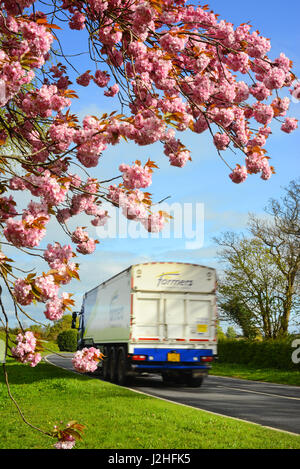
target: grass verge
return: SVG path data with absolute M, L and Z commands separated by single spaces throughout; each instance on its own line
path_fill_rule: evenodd
M 74 420 L 86 426 L 83 440 L 75 445 L 80 449 L 300 449 L 300 437 L 262 427 L 156 399 L 109 383 L 63 370 L 42 361 L 35 369 L 9 360 L 7 365 L 11 390 L 28 420 L 34 425 L 47 431 L 51 430 L 53 425 Z M 0 376 L 0 449 L 47 449 L 52 447 L 54 440 L 28 427 L 20 418 L 15 407 L 8 396 L 1 367 Z
M 258 368 L 253 366 L 241 364 L 215 362 L 212 367 L 210 371 L 211 375 L 232 377 L 251 380 L 274 383 L 290 385 L 296 386 L 300 386 L 300 371 L 294 370 L 288 371 L 269 368 Z

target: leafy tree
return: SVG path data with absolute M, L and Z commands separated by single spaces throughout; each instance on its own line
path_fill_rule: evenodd
M 217 324 L 217 336 L 219 340 L 222 340 L 226 338 L 226 336 L 224 332 L 223 331 L 222 326 L 221 328 L 220 324 Z
M 47 337 L 49 340 L 56 340 L 58 335 L 62 332 L 66 330 L 71 329 L 72 317 L 73 316 L 69 314 L 65 314 L 62 318 L 56 321 L 55 322 L 50 328 L 48 332 Z
M 253 237 L 239 236 L 231 232 L 226 233 L 215 241 L 221 247 L 220 256 L 221 260 L 225 262 L 224 274 L 220 282 L 220 305 L 225 317 L 232 320 L 242 328 L 246 337 L 251 337 L 257 333 L 257 329 L 267 338 L 274 338 L 287 335 L 292 312 L 295 318 L 299 313 L 299 285 L 300 249 L 298 228 L 296 224 L 299 202 L 299 186 L 293 181 L 288 188 L 294 191 L 287 190 L 284 199 L 284 205 L 279 208 L 279 204 L 275 201 L 271 201 L 273 217 L 271 220 L 260 219 L 251 214 L 249 221 L 249 230 Z M 298 187 L 297 191 L 293 190 Z
M 233 326 L 229 326 L 227 329 L 226 333 L 226 337 L 230 339 L 232 339 L 236 338 L 237 334 Z
M 287 334 L 290 317 L 294 307 L 299 312 L 300 280 L 299 274 L 300 270 L 300 179 L 289 182 L 289 186 L 285 188 L 284 194 L 280 201 L 271 199 L 266 211 L 271 217 L 271 221 L 261 219 L 252 214 L 249 223 L 251 233 L 256 239 L 261 241 L 268 251 L 277 270 L 284 280 L 283 289 L 280 293 L 281 308 L 282 310 L 279 333 L 285 335 Z
M 253 318 L 252 312 L 247 307 L 244 303 L 243 304 L 237 292 L 233 297 L 230 293 L 227 297 L 225 287 L 221 284 L 219 288 L 221 294 L 219 300 L 219 306 L 224 315 L 223 319 L 229 321 L 233 321 L 237 326 L 241 328 L 244 337 L 250 339 L 254 339 L 257 335 L 258 331 Z

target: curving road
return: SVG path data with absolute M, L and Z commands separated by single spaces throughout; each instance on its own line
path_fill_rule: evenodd
M 224 377 L 208 376 L 200 388 L 194 388 L 178 385 L 167 386 L 163 384 L 161 376 L 154 375 L 138 376 L 129 389 L 145 393 L 149 395 L 227 416 L 244 420 L 280 430 L 300 434 L 300 387 L 258 382 Z M 60 354 L 60 356 L 54 354 L 47 357 L 47 361 L 57 366 L 73 371 L 71 360 L 72 354 Z M 98 375 L 94 378 L 101 379 Z

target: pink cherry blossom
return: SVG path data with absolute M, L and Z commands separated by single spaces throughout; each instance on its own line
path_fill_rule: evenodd
M 48 263 L 50 267 L 55 269 L 59 266 L 64 263 L 68 263 L 70 259 L 71 259 L 73 255 L 72 248 L 70 245 L 61 246 L 57 241 L 54 245 L 48 244 L 47 249 L 44 253 L 44 257 L 45 259 Z
M 123 180 L 124 184 L 127 189 L 134 189 L 145 188 L 151 185 L 152 181 L 152 169 L 148 166 L 143 167 L 139 164 L 136 163 L 131 166 L 124 164 L 119 165 L 119 169 L 123 174 Z
M 78 11 L 76 11 L 73 15 L 69 23 L 70 28 L 76 30 L 81 30 L 85 28 L 85 15 L 81 13 Z
M 262 124 L 267 125 L 271 122 L 274 116 L 274 112 L 273 107 L 262 103 L 257 103 L 253 106 L 254 112 L 254 117 L 256 121 Z
M 228 146 L 230 142 L 230 138 L 227 134 L 217 133 L 214 136 L 214 143 L 218 150 L 225 150 Z
M 75 231 L 73 232 L 72 237 L 72 241 L 77 244 L 77 251 L 82 254 L 90 254 L 94 251 L 96 247 L 96 243 L 94 239 L 90 238 L 87 232 L 82 229 L 81 227 L 77 227 Z
M 245 166 L 237 166 L 229 176 L 233 182 L 238 184 L 245 181 L 247 177 L 247 170 Z
M 166 220 L 163 214 L 159 212 L 155 213 L 153 213 L 146 218 L 142 219 L 142 223 L 147 231 L 152 232 L 154 233 L 159 232 L 164 228 Z
M 35 286 L 38 290 L 40 293 L 41 297 L 41 301 L 46 301 L 57 297 L 59 286 L 55 281 L 54 276 L 50 274 L 51 275 L 45 275 L 37 277 L 34 282 Z
M 72 449 L 75 445 L 76 441 L 75 438 L 71 437 L 68 440 L 64 439 L 65 440 L 60 440 L 53 445 L 55 448 L 56 449 Z
M 55 321 L 61 319 L 63 315 L 65 310 L 64 305 L 64 303 L 63 303 L 65 299 L 69 299 L 69 295 L 67 293 L 63 293 L 61 298 L 55 296 L 46 302 L 46 309 L 44 313 L 46 318 L 52 321 Z
M 16 336 L 17 345 L 11 349 L 12 355 L 19 361 L 23 363 L 29 363 L 31 367 L 35 367 L 42 359 L 41 354 L 35 352 L 36 344 L 36 340 L 33 333 L 31 331 L 27 331 L 24 335 L 20 333 Z
M 107 85 L 110 80 L 110 75 L 105 71 L 97 70 L 95 73 L 94 78 L 93 78 L 95 83 L 100 87 L 104 87 L 107 86 Z
M 33 247 L 38 246 L 41 240 L 46 234 L 46 229 L 44 224 L 44 220 L 41 221 L 37 220 L 32 216 L 28 216 L 21 220 L 16 220 L 9 218 L 6 222 L 6 226 L 3 233 L 7 240 L 15 246 L 22 247 Z M 36 227 L 36 223 L 38 223 L 40 227 Z
M 88 86 L 92 78 L 89 71 L 87 71 L 81 75 L 80 76 L 76 78 L 76 82 L 80 85 L 85 87 Z
M 104 92 L 104 95 L 108 97 L 113 97 L 119 92 L 119 88 L 118 84 L 116 84 L 112 86 L 108 89 L 109 90 Z
M 96 349 L 94 346 L 89 348 L 84 348 L 81 350 L 76 352 L 72 360 L 73 365 L 76 371 L 81 372 L 79 373 L 93 372 L 97 369 L 98 363 L 102 355 L 99 349 Z
M 31 303 L 34 298 L 34 294 L 33 296 L 31 285 L 27 283 L 22 279 L 17 279 L 14 284 L 14 288 L 13 291 L 16 299 L 19 304 L 23 305 L 27 305 L 31 304 Z
M 287 133 L 291 133 L 293 131 L 297 128 L 298 128 L 298 120 L 294 118 L 286 118 L 284 123 L 282 124 L 281 129 L 283 131 Z

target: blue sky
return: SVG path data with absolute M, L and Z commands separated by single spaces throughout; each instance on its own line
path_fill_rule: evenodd
M 118 175 L 117 167 L 122 161 L 130 163 L 138 158 L 144 162 L 150 157 L 161 168 L 155 172 L 150 190 L 156 202 L 169 195 L 168 203 L 192 204 L 201 203 L 204 207 L 204 242 L 202 248 L 186 249 L 186 239 L 163 239 L 163 235 L 158 238 L 139 239 L 117 238 L 102 240 L 98 246 L 95 254 L 91 256 L 80 256 L 82 282 L 72 283 L 66 291 L 75 291 L 76 304 L 80 306 L 82 294 L 99 283 L 132 264 L 145 261 L 176 261 L 197 263 L 219 268 L 216 256 L 216 247 L 211 239 L 226 230 L 245 231 L 248 212 L 262 214 L 265 206 L 270 198 L 279 198 L 282 194 L 282 188 L 299 174 L 299 159 L 300 135 L 299 130 L 290 135 L 281 132 L 276 124 L 266 148 L 277 173 L 268 181 L 262 181 L 258 175 L 250 176 L 244 184 L 237 185 L 232 183 L 228 176 L 228 169 L 218 156 L 208 134 L 197 135 L 190 132 L 178 135 L 191 151 L 192 160 L 182 169 L 170 166 L 161 145 L 157 144 L 147 147 L 138 147 L 131 143 L 125 143 L 107 149 L 100 160 L 99 167 L 91 171 L 90 175 L 104 179 Z M 283 51 L 294 63 L 294 73 L 300 76 L 300 31 L 299 26 L 300 4 L 297 0 L 290 1 L 287 8 L 282 1 L 263 1 L 253 0 L 249 2 L 213 0 L 209 4 L 212 10 L 223 18 L 237 26 L 241 23 L 248 22 L 265 36 L 271 39 L 272 48 L 269 57 L 276 58 Z M 75 101 L 71 109 L 81 117 L 87 114 L 95 115 L 118 109 L 118 99 L 102 97 L 101 89 L 92 86 L 87 88 L 78 87 L 75 82 L 71 87 L 79 92 L 80 99 Z M 69 33 L 65 31 L 59 32 L 66 53 L 82 52 L 87 49 L 83 45 L 84 32 Z M 84 54 L 72 60 L 80 73 L 93 68 Z M 292 104 L 289 115 L 300 119 L 300 103 Z M 51 242 L 57 238 L 57 230 L 53 224 L 46 241 Z M 70 242 L 59 233 L 59 242 L 64 243 Z M 81 218 L 78 224 L 86 227 L 89 222 Z M 235 166 L 232 153 L 228 153 L 228 160 Z M 243 164 L 242 157 L 235 157 L 235 161 Z M 46 268 L 38 263 L 29 267 Z M 91 228 L 91 235 L 97 235 Z M 38 314 L 40 320 L 43 316 Z

